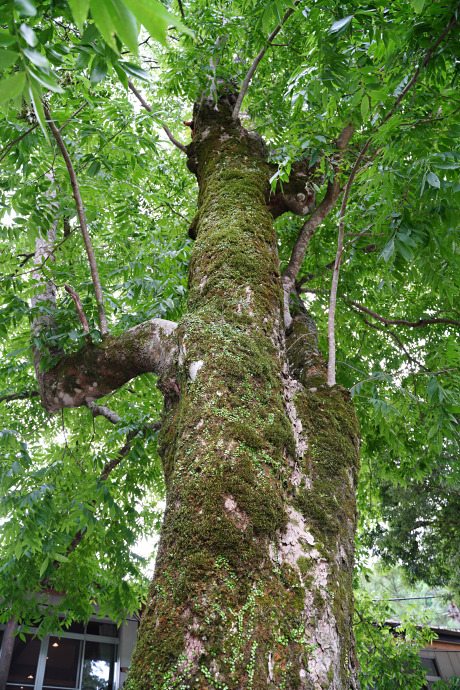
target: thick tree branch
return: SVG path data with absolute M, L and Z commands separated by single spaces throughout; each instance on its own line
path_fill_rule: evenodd
M 128 79 L 128 85 L 133 94 L 135 95 L 141 104 L 148 112 L 152 112 L 152 109 L 139 92 L 134 85 L 131 80 Z M 172 143 L 178 148 L 185 153 L 187 153 L 186 146 L 178 141 L 173 135 L 169 129 L 166 124 L 162 124 L 163 129 Z
M 17 637 L 13 634 L 16 632 L 17 624 L 17 620 L 13 617 L 8 620 L 4 633 L 3 642 L 0 659 L 0 690 L 5 690 L 8 678 L 11 661 L 13 653 L 14 645 Z
M 170 321 L 159 319 L 153 319 L 130 329 L 119 336 L 108 336 L 99 345 L 89 345 L 77 352 L 64 357 L 50 371 L 42 372 L 39 380 L 41 403 L 48 412 L 55 412 L 65 407 L 75 407 L 87 404 L 112 392 L 133 378 L 145 373 L 152 372 L 162 376 L 174 362 L 177 350 L 176 339 L 174 335 L 176 324 Z
M 361 311 L 366 313 L 375 319 L 387 326 L 390 325 L 400 325 L 414 328 L 427 326 L 439 323 L 454 325 L 460 327 L 460 321 L 447 318 L 422 318 L 415 322 L 403 319 L 390 319 L 380 316 L 363 305 L 347 298 L 346 301 L 354 306 Z
M 87 405 L 94 417 L 99 416 L 103 416 L 114 425 L 119 423 L 123 420 L 119 415 L 109 408 L 105 406 L 97 405 L 90 401 Z
M 84 210 L 77 179 L 71 160 L 59 131 L 52 120 L 48 109 L 44 104 L 44 111 L 50 128 L 54 136 L 65 161 L 69 175 L 75 201 L 79 220 L 90 267 L 97 305 L 99 326 L 102 336 L 108 335 L 107 324 L 103 299 L 102 289 L 97 266 L 86 222 Z
M 270 35 L 267 40 L 267 45 L 263 48 L 261 50 L 254 60 L 241 86 L 232 114 L 233 119 L 237 119 L 241 108 L 242 102 L 247 91 L 252 78 L 260 62 L 265 54 L 267 49 L 270 45 L 285 23 L 295 10 L 294 8 L 289 8 L 285 14 L 281 22 Z M 295 7 L 299 4 L 300 0 L 296 0 L 294 3 Z
M 288 327 L 291 321 L 289 310 L 289 296 L 301 267 L 307 249 L 311 238 L 319 225 L 323 222 L 334 206 L 338 198 L 340 191 L 340 166 L 343 152 L 347 147 L 355 129 L 354 125 L 348 124 L 341 132 L 336 141 L 336 148 L 339 152 L 338 160 L 335 166 L 334 177 L 328 184 L 324 198 L 322 200 L 302 227 L 293 248 L 289 262 L 282 278 L 284 293 L 284 312 L 285 326 Z

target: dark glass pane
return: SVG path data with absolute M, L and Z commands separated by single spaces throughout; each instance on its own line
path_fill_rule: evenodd
M 75 633 L 84 634 L 85 628 L 85 627 L 84 623 L 76 622 L 72 622 L 68 628 L 66 626 L 65 630 L 66 632 L 70 632 Z
M 426 668 L 426 673 L 429 675 L 433 676 L 437 676 L 439 675 L 439 671 L 438 671 L 435 659 L 421 657 L 420 661 L 421 661 L 422 666 Z
M 69 626 L 70 627 L 64 627 L 65 632 L 70 632 L 75 633 L 84 634 L 85 630 L 85 624 L 80 622 L 71 622 Z M 63 620 L 63 616 L 60 616 L 61 621 Z
M 8 678 L 8 683 L 19 684 L 28 684 L 33 685 L 35 680 L 37 665 L 41 643 L 39 640 L 31 635 L 26 635 L 26 642 L 22 641 L 19 637 L 16 637 Z
M 51 637 L 49 642 L 43 687 L 54 687 L 58 686 L 68 688 L 75 688 L 77 685 L 79 656 L 81 641 L 65 638 Z
M 81 686 L 82 690 L 112 690 L 114 675 L 115 658 L 117 646 L 112 644 L 86 641 L 84 657 L 82 681 Z
M 117 626 L 112 623 L 107 623 L 99 621 L 89 621 L 87 625 L 87 634 L 117 638 L 118 636 Z

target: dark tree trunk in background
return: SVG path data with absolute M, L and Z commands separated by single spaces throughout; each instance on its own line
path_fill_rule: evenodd
M 13 634 L 16 632 L 17 624 L 16 620 L 13 618 L 8 621 L 5 629 L 0 659 L 0 690 L 5 690 L 12 658 L 14 645 L 16 638 Z
M 298 309 L 287 334 L 283 322 L 283 295 L 273 221 L 267 207 L 269 173 L 262 143 L 231 118 L 231 108 L 221 99 L 218 111 L 212 102 L 202 101 L 195 113 L 195 136 L 188 148 L 189 166 L 199 181 L 199 210 L 194 223 L 195 245 L 190 265 L 188 310 L 178 326 L 179 362 L 159 383 L 165 394 L 165 415 L 160 442 L 167 489 L 167 502 L 155 572 L 127 684 L 131 690 L 184 688 L 217 689 L 346 689 L 358 687 L 352 628 L 352 583 L 356 518 L 355 494 L 359 457 L 358 423 L 347 390 L 326 385 L 324 364 L 318 351 L 316 330 L 308 315 Z

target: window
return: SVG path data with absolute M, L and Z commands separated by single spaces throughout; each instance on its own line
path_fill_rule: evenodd
M 40 650 L 41 642 L 31 635 L 26 635 L 26 642 L 17 637 L 15 642 L 7 684 L 7 690 L 14 690 L 30 688 L 34 688 L 36 677 L 36 673 Z
M 429 658 L 421 657 L 420 660 L 422 665 L 426 670 L 426 674 L 430 676 L 440 676 L 436 661 L 434 658 Z
M 55 636 L 47 636 L 40 641 L 31 634 L 26 635 L 26 642 L 16 637 L 7 685 L 7 690 L 116 690 L 116 667 L 118 655 L 118 632 L 115 625 L 109 622 L 91 621 L 87 625 L 75 623 L 59 638 Z

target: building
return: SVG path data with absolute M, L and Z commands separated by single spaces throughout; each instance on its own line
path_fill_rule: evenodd
M 439 636 L 433 642 L 429 648 L 420 650 L 419 655 L 423 665 L 426 669 L 427 686 L 429 690 L 435 682 L 442 679 L 446 681 L 453 677 L 460 677 L 460 630 L 451 630 L 434 627 L 430 628 Z
M 73 623 L 67 631 L 61 633 L 60 637 L 48 635 L 41 640 L 33 636 L 34 630 L 25 636 L 26 642 L 16 637 L 6 686 L 7 690 L 118 690 L 123 684 L 137 637 L 138 621 L 133 619 L 129 620 L 118 628 L 113 622 L 107 619 L 98 619 L 94 617 L 87 624 Z M 0 643 L 2 642 L 6 625 L 0 625 Z

